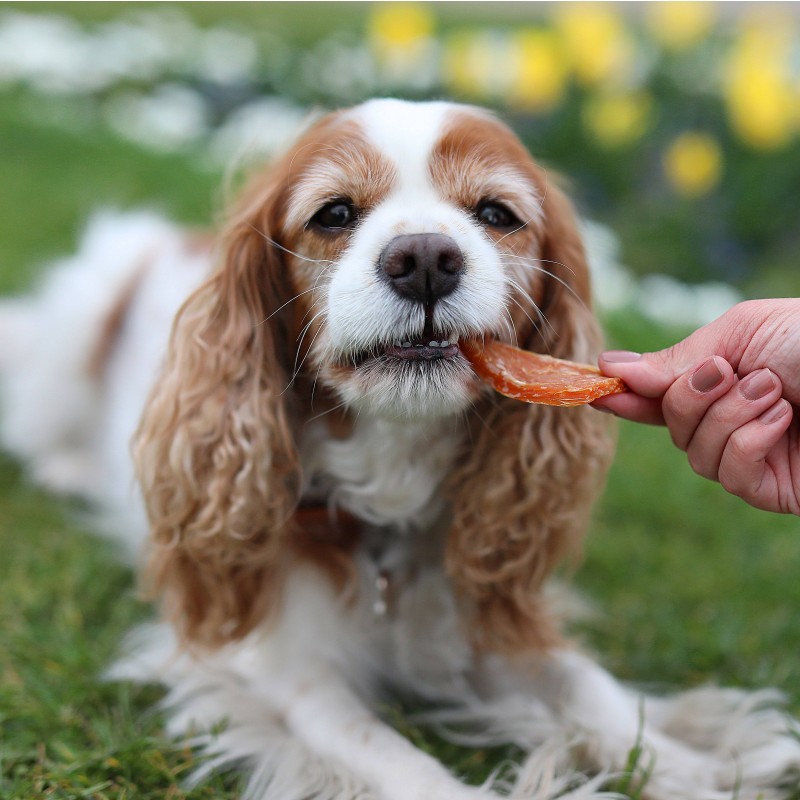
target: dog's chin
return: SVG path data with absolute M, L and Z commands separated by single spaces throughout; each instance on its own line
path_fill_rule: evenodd
M 412 348 L 403 347 L 402 343 L 397 347 L 389 347 L 381 354 L 362 358 L 347 368 L 337 370 L 336 388 L 343 401 L 356 412 L 377 416 L 408 420 L 442 417 L 461 413 L 473 402 L 479 390 L 475 374 L 456 344 L 438 348 L 418 347 L 416 354 Z

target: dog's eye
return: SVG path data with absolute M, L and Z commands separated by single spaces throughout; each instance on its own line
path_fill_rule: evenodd
M 500 229 L 507 229 L 520 226 L 521 222 L 511 211 L 500 203 L 489 201 L 484 201 L 477 206 L 475 213 L 478 220 L 483 224 L 490 227 Z
M 357 215 L 355 208 L 349 200 L 337 199 L 323 206 L 311 219 L 311 223 L 321 228 L 334 231 L 351 227 L 355 223 Z

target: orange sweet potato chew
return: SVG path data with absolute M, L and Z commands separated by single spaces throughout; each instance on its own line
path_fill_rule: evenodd
M 623 392 L 626 388 L 621 379 L 601 375 L 598 369 L 590 365 L 576 363 L 528 351 L 491 339 L 482 342 L 476 340 L 460 342 L 462 352 L 472 365 L 476 373 L 500 393 L 508 397 L 526 402 L 560 406 L 572 406 L 586 404 L 606 395 Z

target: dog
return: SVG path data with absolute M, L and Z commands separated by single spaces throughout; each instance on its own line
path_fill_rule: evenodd
M 166 685 L 170 735 L 188 737 L 209 756 L 198 777 L 235 763 L 250 775 L 245 796 L 262 800 L 466 800 L 470 798 L 601 798 L 607 777 L 626 771 L 633 750 L 644 755 L 641 796 L 655 800 L 778 798 L 800 764 L 796 725 L 783 716 L 772 693 L 705 688 L 667 698 L 645 696 L 620 684 L 561 634 L 559 604 L 547 587 L 554 568 L 578 550 L 614 448 L 608 418 L 589 408 L 547 408 L 502 398 L 477 378 L 458 342 L 492 337 L 538 352 L 584 362 L 595 360 L 602 338 L 591 305 L 590 277 L 575 215 L 565 194 L 504 124 L 486 110 L 448 103 L 381 99 L 317 119 L 288 152 L 247 184 L 218 238 L 184 231 L 151 214 L 103 215 L 92 223 L 78 257 L 62 263 L 34 296 L 0 305 L 4 446 L 25 461 L 35 479 L 57 491 L 85 495 L 103 510 L 132 552 L 145 552 L 144 582 L 160 609 L 160 621 L 140 630 L 113 676 Z M 392 692 L 424 704 L 448 736 L 479 745 L 515 745 L 528 754 L 512 777 L 496 775 L 481 787 L 467 785 L 379 718 L 383 701 Z

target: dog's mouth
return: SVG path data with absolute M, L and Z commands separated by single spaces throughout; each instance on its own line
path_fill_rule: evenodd
M 393 362 L 434 362 L 457 359 L 460 355 L 460 350 L 458 342 L 458 335 L 454 333 L 449 334 L 434 330 L 433 326 L 428 322 L 421 334 L 413 338 L 399 338 L 389 343 L 376 343 L 375 347 L 361 352 L 353 360 L 354 366 L 360 366 L 370 361 L 378 361 L 387 364 Z
M 386 347 L 384 354 L 389 358 L 395 358 L 408 361 L 417 360 L 429 361 L 443 359 L 448 359 L 456 357 L 460 351 L 457 338 L 428 339 L 425 335 L 415 340 L 397 341 Z

